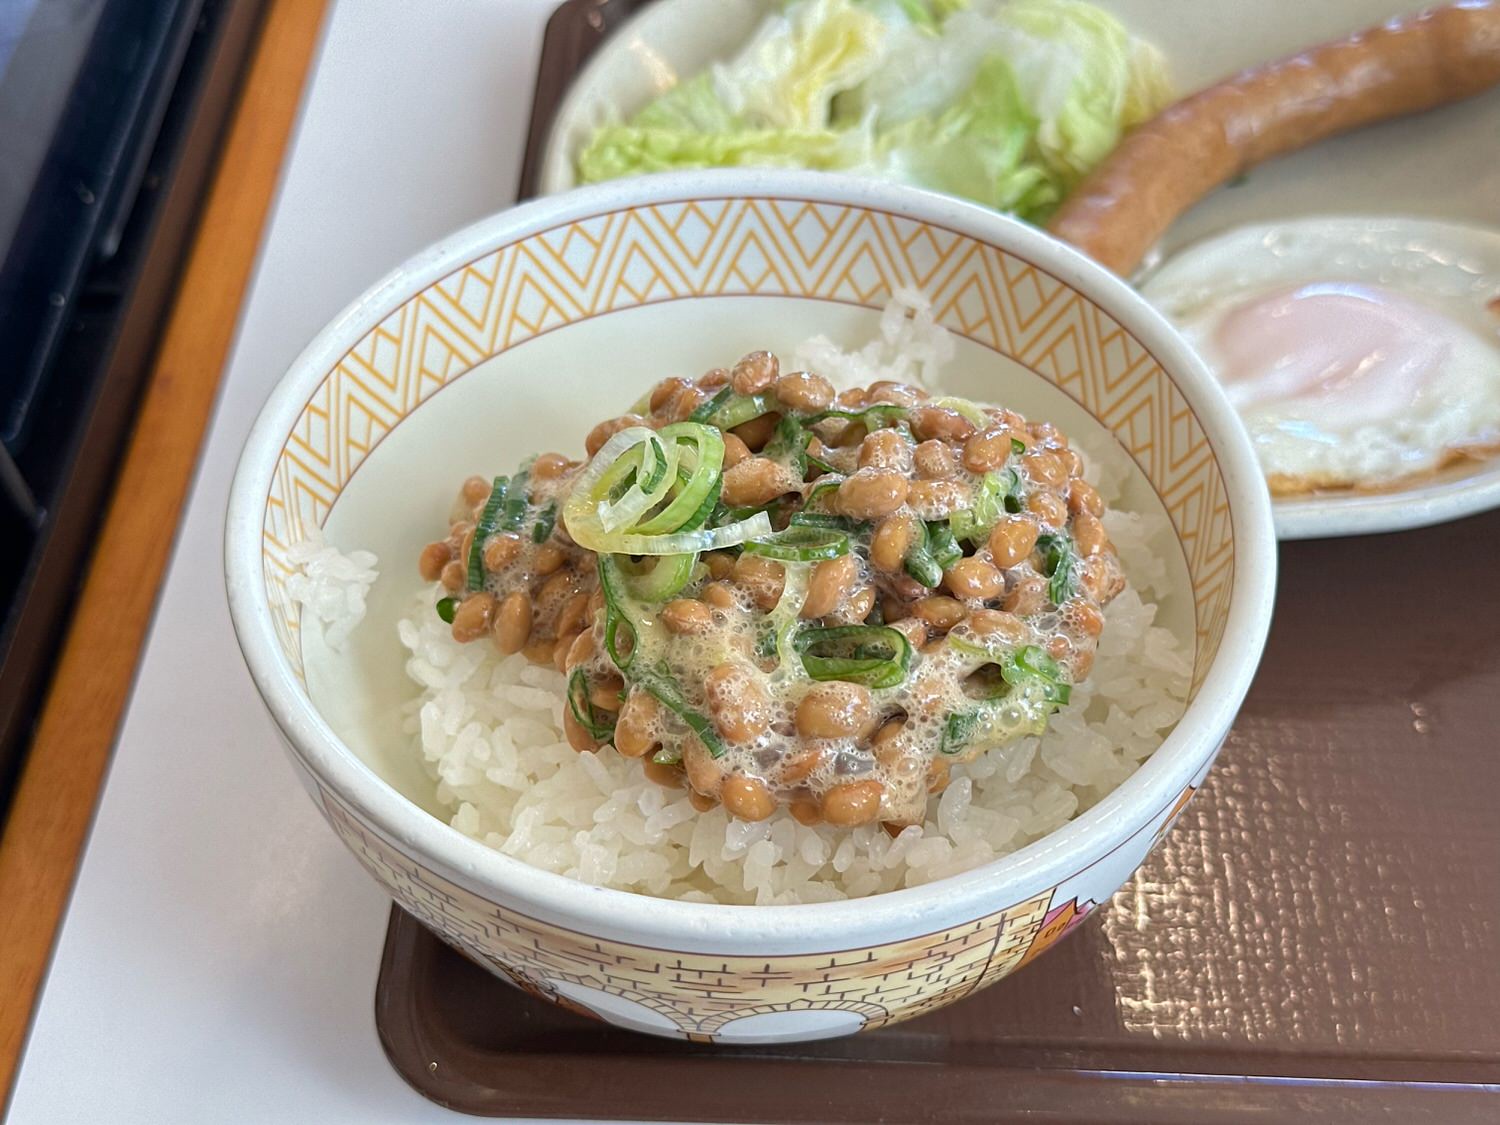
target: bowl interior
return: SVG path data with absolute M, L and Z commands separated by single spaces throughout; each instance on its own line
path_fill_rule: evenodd
M 1188 715 L 1197 733 L 1126 782 L 1114 810 L 1164 804 L 1209 757 L 1245 687 L 1264 626 L 1258 620 L 1271 587 L 1265 504 L 1232 415 L 1177 337 L 1126 287 L 1032 229 L 954 200 L 854 181 L 797 173 L 708 174 L 601 188 L 532 205 L 462 232 L 383 281 L 310 346 L 262 416 L 238 485 L 230 556 L 251 552 L 248 512 L 260 512 L 258 589 L 250 661 L 296 697 L 271 701 L 299 741 L 324 739 L 296 715 L 309 704 L 353 752 L 398 791 L 431 810 L 432 788 L 401 733 L 401 707 L 412 695 L 392 625 L 416 593 L 415 556 L 438 533 L 456 484 L 467 474 L 506 472 L 525 454 L 546 449 L 577 450 L 589 425 L 623 410 L 645 388 L 668 374 L 694 374 L 761 346 L 785 352 L 819 332 L 849 346 L 869 339 L 892 292 L 905 286 L 923 291 L 959 346 L 944 375 L 945 388 L 1054 421 L 1089 453 L 1112 460 L 1128 509 L 1164 512 L 1176 538 L 1164 550 L 1173 595 L 1162 600 L 1166 625 L 1190 641 L 1194 665 Z M 341 550 L 372 549 L 382 562 L 367 618 L 342 654 L 329 653 L 287 593 L 288 551 L 316 526 Z M 1232 668 L 1215 665 L 1233 608 L 1240 622 Z M 1259 561 L 1243 573 L 1264 580 L 1236 582 L 1236 556 L 1248 550 Z M 1193 705 L 1211 671 L 1217 688 Z M 1163 368 L 1167 355 L 1188 391 Z

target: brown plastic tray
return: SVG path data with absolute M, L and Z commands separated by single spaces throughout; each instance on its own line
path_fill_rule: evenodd
M 1500 1122 L 1500 583 L 1500 512 L 1393 536 L 1283 544 L 1277 611 L 1261 672 L 1217 765 L 1164 844 L 1108 906 L 1034 966 L 936 1014 L 849 1038 L 787 1047 L 712 1047 L 633 1035 L 533 1000 L 465 960 L 394 909 L 375 998 L 379 1035 L 397 1072 L 432 1101 L 479 1116 L 720 1122 L 955 1122 L 1049 1121 L 1173 1123 L 1323 1121 Z M 563 87 L 594 44 L 640 0 L 573 0 L 549 24 L 522 191 L 529 194 L 539 142 Z

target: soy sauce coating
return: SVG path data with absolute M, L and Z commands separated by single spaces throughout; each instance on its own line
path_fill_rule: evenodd
M 720 804 L 740 819 L 763 819 L 784 804 L 805 824 L 920 823 L 928 796 L 948 785 L 950 765 L 1036 731 L 1056 702 L 1040 695 L 1086 678 L 1104 623 L 1102 609 L 1125 584 L 1102 520 L 1105 505 L 1061 431 L 1002 408 L 935 398 L 922 388 L 887 381 L 839 393 L 815 373 L 781 371 L 775 356 L 760 351 L 697 379 L 669 378 L 654 386 L 631 413 L 602 421 L 587 436 L 590 457 L 616 433 L 635 425 L 657 429 L 689 419 L 714 427 L 714 406 L 731 395 L 765 408 L 748 419 L 728 414 L 719 513 L 765 510 L 779 533 L 797 521 L 832 529 L 846 549 L 833 558 L 776 558 L 738 547 L 700 554 L 688 582 L 658 604 L 632 604 L 633 625 L 652 647 L 655 672 L 617 666 L 606 642 L 607 617 L 595 556 L 572 543 L 560 519 L 546 536 L 492 531 L 480 545 L 484 587 L 466 590 L 474 531 L 492 491 L 484 478 L 466 480 L 447 537 L 423 549 L 418 569 L 456 594 L 453 635 L 553 663 L 568 675 L 574 695 L 564 717 L 569 742 L 583 753 L 611 742 L 624 756 L 640 758 L 653 781 L 689 789 L 699 810 Z M 866 685 L 843 658 L 871 654 L 850 640 L 820 664 L 819 638 L 873 637 L 878 655 L 888 653 L 890 633 L 911 648 L 901 675 Z M 527 514 L 562 503 L 586 463 L 547 453 L 531 466 Z M 787 646 L 805 640 L 815 658 L 789 656 Z

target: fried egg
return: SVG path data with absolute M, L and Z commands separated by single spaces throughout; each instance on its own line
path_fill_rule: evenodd
M 1143 283 L 1142 293 L 1174 322 L 1217 376 L 1245 423 L 1273 492 L 1287 496 L 1319 489 L 1387 489 L 1461 459 L 1500 452 L 1500 232 L 1424 220 L 1329 217 L 1241 227 L 1187 248 L 1168 260 Z

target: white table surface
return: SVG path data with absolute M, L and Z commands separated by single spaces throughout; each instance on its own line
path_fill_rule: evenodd
M 7 1120 L 13 1123 L 379 1123 L 459 1120 L 411 1091 L 388 1066 L 374 1033 L 373 991 L 390 903 L 321 821 L 294 779 L 241 661 L 231 631 L 221 574 L 222 521 L 229 483 L 242 441 L 272 384 L 316 331 L 370 283 L 436 237 L 508 204 L 514 197 L 543 27 L 557 0 L 341 0 L 331 14 L 242 318 L 217 409 L 92 833 L 22 1063 Z

